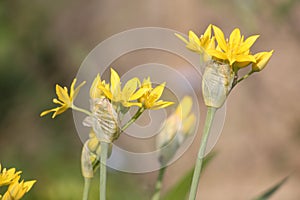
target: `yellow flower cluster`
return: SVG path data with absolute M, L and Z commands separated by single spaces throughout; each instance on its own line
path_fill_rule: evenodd
M 7 170 L 6 168 L 2 169 L 1 163 L 0 166 L 0 187 L 3 186 L 8 186 L 8 188 L 6 192 L 5 192 L 3 196 L 0 193 L 0 200 L 18 200 L 22 198 L 32 187 L 35 183 L 36 182 L 35 180 L 29 181 L 24 181 L 23 179 L 20 183 L 20 174 L 23 172 L 19 171 L 16 171 L 15 167 Z
M 145 109 L 150 109 L 155 110 L 159 109 L 164 108 L 173 104 L 173 102 L 159 100 L 163 92 L 166 83 L 163 83 L 154 88 L 153 88 L 151 83 L 150 78 L 144 79 L 142 83 L 137 77 L 130 79 L 121 89 L 121 83 L 120 78 L 117 72 L 113 68 L 111 70 L 110 84 L 105 82 L 104 80 L 102 81 L 98 73 L 92 84 L 90 90 L 90 97 L 92 100 L 95 99 L 105 98 L 109 99 L 114 106 L 116 111 L 120 111 L 124 112 L 128 111 L 128 107 L 135 106 L 142 107 Z M 68 88 L 56 85 L 56 92 L 58 99 L 54 98 L 53 102 L 61 106 L 42 112 L 40 116 L 48 115 L 46 114 L 53 112 L 52 118 L 54 118 L 58 115 L 64 112 L 69 108 L 81 111 L 84 111 L 76 107 L 73 103 L 80 89 L 86 82 L 82 82 L 75 90 L 74 87 L 76 82 L 75 78 L 71 85 L 70 94 L 68 94 Z
M 260 71 L 265 67 L 273 53 L 273 50 L 268 52 L 261 52 L 253 55 L 250 50 L 250 49 L 257 39 L 258 39 L 259 35 L 255 35 L 251 36 L 246 39 L 244 37 L 240 32 L 241 29 L 235 28 L 230 35 L 229 39 L 225 39 L 224 33 L 221 29 L 214 25 L 209 25 L 204 34 L 199 37 L 192 31 L 189 32 L 189 41 L 180 35 L 176 34 L 182 41 L 186 43 L 186 47 L 192 51 L 196 52 L 203 55 L 204 54 L 204 61 L 211 59 L 225 63 L 228 63 L 234 71 L 236 71 L 251 64 L 252 64 L 252 71 L 255 72 Z M 213 29 L 214 34 L 215 35 L 211 34 Z

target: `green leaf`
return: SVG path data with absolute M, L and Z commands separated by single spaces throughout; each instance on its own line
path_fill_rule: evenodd
M 166 193 L 162 199 L 163 200 L 168 200 L 181 199 L 185 199 L 189 191 L 192 180 L 194 168 L 189 171 L 188 172 L 181 180 Z M 204 170 L 210 161 L 215 157 L 216 153 L 214 151 L 204 158 L 203 165 L 203 169 L 201 170 Z
M 275 185 L 269 189 L 261 195 L 258 197 L 253 200 L 268 200 L 282 185 L 287 181 L 288 177 L 285 177 L 285 178 Z

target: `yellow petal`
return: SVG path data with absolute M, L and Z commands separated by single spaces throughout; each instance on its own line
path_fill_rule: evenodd
M 86 82 L 87 81 L 84 81 L 76 88 L 71 96 L 72 101 L 74 101 L 78 94 L 81 88 Z
M 256 60 L 254 56 L 250 55 L 245 55 L 241 54 L 243 55 L 237 55 L 235 59 L 236 59 L 237 62 L 256 62 Z
M 74 90 L 77 79 L 75 78 L 74 78 L 71 84 L 70 91 L 70 97 L 72 98 L 74 94 Z
M 113 96 L 110 90 L 108 90 L 110 89 L 105 86 L 107 85 L 99 84 L 98 87 L 104 94 L 106 97 L 112 100 Z
M 125 107 L 129 107 L 134 106 L 142 107 L 142 103 L 136 102 L 124 102 L 121 104 Z
M 182 130 L 183 134 L 187 135 L 191 133 L 195 127 L 196 117 L 194 114 L 189 115 L 186 119 L 185 117 L 185 120 L 183 122 L 182 126 Z
M 152 89 L 145 88 L 141 88 L 139 89 L 132 95 L 131 96 L 129 99 L 129 101 L 136 100 L 143 96 L 144 94 L 150 90 Z
M 176 114 L 182 119 L 186 118 L 190 112 L 192 108 L 192 103 L 193 105 L 192 98 L 189 96 L 185 96 L 181 101 L 179 105 L 176 110 Z
M 133 95 L 137 88 L 137 85 L 139 81 L 138 78 L 133 78 L 129 80 L 125 85 L 122 91 L 122 99 L 126 101 L 128 101 L 132 95 Z
M 250 51 L 249 50 L 251 47 L 259 37 L 259 35 L 255 35 L 248 37 L 243 43 L 240 47 L 238 53 L 242 53 L 246 51 Z
M 156 102 L 155 102 L 151 108 L 149 109 L 154 110 L 156 110 L 164 108 L 174 104 L 174 102 L 163 101 L 161 100 Z
M 118 101 L 121 97 L 121 87 L 120 78 L 116 71 L 115 70 L 111 68 L 111 91 L 113 98 L 114 98 Z
M 101 79 L 99 74 L 98 73 L 92 84 L 90 88 L 90 96 L 92 99 L 95 98 L 100 98 L 100 93 L 101 93 L 99 88 L 98 87 L 99 84 L 101 84 Z
M 212 56 L 222 60 L 227 60 L 227 55 L 219 50 L 214 49 L 210 49 L 206 51 L 208 52 L 207 53 Z
M 49 110 L 43 111 L 40 115 L 40 117 L 42 117 L 52 112 L 55 112 L 60 108 L 56 107 L 58 108 L 54 108 Z M 54 118 L 54 117 L 53 116 L 53 118 Z
M 236 28 L 232 31 L 232 32 L 229 39 L 229 45 L 231 49 L 232 47 L 232 49 L 237 47 L 239 45 L 241 38 L 240 29 Z
M 200 46 L 200 41 L 198 37 L 193 31 L 189 31 L 189 38 L 190 42 L 194 43 L 199 46 Z
M 185 43 L 188 44 L 188 42 L 184 37 L 179 34 L 175 33 L 175 37 L 176 36 Z
M 227 51 L 228 48 L 227 45 L 224 35 L 224 34 L 221 29 L 216 26 L 213 25 L 213 29 L 215 34 L 216 39 L 218 43 L 218 44 L 223 51 Z
M 36 182 L 36 180 L 31 180 L 33 181 L 28 181 L 24 182 L 24 187 L 26 188 L 26 192 L 28 192 Z
M 158 100 L 161 96 L 164 90 L 165 84 L 166 84 L 165 82 L 156 87 L 152 90 L 149 96 L 149 102 L 154 102 Z
M 211 24 L 210 24 L 205 31 L 203 35 L 203 38 L 210 38 L 211 36 L 211 34 L 212 30 L 211 32 L 212 26 Z
M 59 100 L 66 103 L 67 101 L 68 103 L 70 99 L 68 93 L 67 88 L 63 88 L 57 84 L 56 85 L 56 93 L 58 97 Z

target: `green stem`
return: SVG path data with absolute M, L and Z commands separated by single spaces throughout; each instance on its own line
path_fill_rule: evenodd
M 152 200 L 159 200 L 160 198 L 161 190 L 162 186 L 162 182 L 166 169 L 166 167 L 162 167 L 159 171 L 159 172 L 155 186 L 155 191 L 151 199 Z
M 84 189 L 83 196 L 83 200 L 88 200 L 89 190 L 90 188 L 91 178 L 84 178 Z
M 135 122 L 144 111 L 145 109 L 146 108 L 143 107 L 139 108 L 139 109 L 131 119 L 122 127 L 122 131 L 123 131 L 128 128 L 131 124 Z
M 254 71 L 250 71 L 250 72 L 238 80 L 237 83 L 242 82 L 240 81 L 244 80 L 254 73 Z
M 106 169 L 106 165 L 108 150 L 109 144 L 105 142 L 101 142 L 101 150 L 100 167 L 100 200 L 106 200 L 106 176 L 107 178 Z
M 200 176 L 201 171 L 205 153 L 207 143 L 211 127 L 217 108 L 211 107 L 207 107 L 207 114 L 205 123 L 202 137 L 198 154 L 195 166 L 191 188 L 189 198 L 189 200 L 195 200 L 196 198 L 197 192 Z
M 84 109 L 78 107 L 74 105 L 71 106 L 72 109 L 83 113 L 89 116 L 93 114 L 92 113 Z

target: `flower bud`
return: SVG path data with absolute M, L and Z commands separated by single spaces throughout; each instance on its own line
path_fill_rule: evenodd
M 217 108 L 220 108 L 224 103 L 232 87 L 233 82 L 234 78 L 234 73 L 231 69 L 230 65 L 228 64 L 221 63 L 215 62 L 209 62 L 206 67 L 202 78 L 202 90 L 204 101 L 206 106 Z
M 256 59 L 256 63 L 253 63 L 252 66 L 252 71 L 257 72 L 258 72 L 264 69 L 265 67 L 268 63 L 272 55 L 273 51 L 273 50 L 269 52 L 261 52 L 254 55 L 255 59 Z
M 100 162 L 101 148 L 100 141 L 97 139 L 95 134 L 93 130 L 92 129 L 89 135 L 89 138 L 85 143 L 82 150 L 81 161 L 82 175 L 86 178 L 92 178 L 94 175 L 94 173 L 99 166 Z M 109 145 L 108 154 L 108 156 L 109 158 L 112 152 L 112 145 Z
M 195 113 L 191 113 L 192 107 L 192 101 L 191 97 L 187 96 L 182 99 L 175 112 L 169 117 L 167 119 L 163 125 L 159 135 L 157 137 L 156 142 L 157 146 L 160 150 L 160 156 L 159 160 L 162 166 L 164 165 L 173 158 L 174 155 L 180 146 L 193 131 L 195 127 L 196 118 L 194 114 Z

